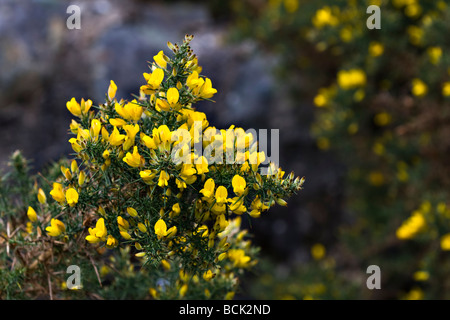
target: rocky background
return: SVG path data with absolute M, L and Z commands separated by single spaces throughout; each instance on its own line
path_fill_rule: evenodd
M 282 84 L 275 80 L 272 71 L 277 62 L 277 58 L 263 54 L 253 42 L 232 43 L 228 39 L 230 28 L 226 21 L 213 15 L 205 2 L 113 0 L 71 1 L 51 0 L 0 0 L 0 168 L 5 169 L 8 156 L 18 148 L 32 161 L 34 170 L 38 171 L 61 156 L 69 156 L 71 151 L 67 133 L 71 115 L 66 108 L 66 102 L 72 98 L 91 98 L 95 103 L 103 101 L 111 78 L 118 84 L 117 96 L 127 99 L 137 93 L 143 81 L 142 73 L 147 70 L 147 63 L 161 48 L 167 52 L 166 41 L 180 42 L 186 33 L 195 35 L 192 45 L 206 76 L 210 77 L 218 93 L 215 97 L 217 103 L 202 103 L 197 108 L 207 113 L 210 124 L 220 128 L 227 128 L 231 124 L 245 128 L 280 129 L 280 165 L 288 173 L 293 170 L 297 176 L 306 176 L 305 189 L 288 201 L 288 207 L 276 207 L 257 220 L 252 220 L 252 232 L 255 236 L 254 242 L 261 246 L 263 256 L 276 262 L 278 273 L 310 259 L 310 246 L 317 242 L 332 242 L 335 235 L 332 226 L 342 219 L 341 202 L 343 191 L 340 186 L 342 168 L 330 156 L 318 151 L 309 133 L 313 106 L 308 102 L 292 102 L 284 97 L 288 94 Z M 68 30 L 66 8 L 73 3 L 81 7 L 81 30 Z M 302 80 L 299 75 L 299 87 Z

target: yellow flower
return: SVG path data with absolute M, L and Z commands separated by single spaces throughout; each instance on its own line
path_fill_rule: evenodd
M 228 252 L 228 256 L 229 258 L 233 263 L 235 267 L 242 268 L 248 267 L 251 259 L 249 256 L 246 256 L 244 250 L 240 249 L 229 249 Z
M 203 273 L 203 279 L 206 281 L 210 281 L 214 276 L 215 278 L 215 272 L 214 274 L 211 270 L 207 270 L 207 271 Z
M 450 249 L 450 233 L 447 233 L 441 237 L 440 243 L 441 249 L 445 251 L 449 251 Z
M 397 229 L 396 234 L 397 238 L 402 240 L 411 239 L 418 233 L 424 229 L 426 225 L 426 221 L 423 215 L 420 211 L 414 211 L 410 217 L 402 223 L 402 225 Z M 450 235 L 447 239 L 448 239 L 448 247 L 450 251 Z M 442 238 L 441 240 L 441 248 L 442 246 Z
M 106 239 L 107 234 L 107 230 L 105 226 L 105 223 L 103 218 L 99 218 L 97 222 L 95 228 L 88 228 L 89 234 L 85 239 L 90 243 L 97 243 L 101 241 L 105 241 Z
M 64 223 L 57 219 L 52 218 L 51 221 L 51 225 L 46 228 L 46 230 L 49 236 L 56 237 L 57 237 L 63 233 L 66 229 Z
M 442 48 L 440 47 L 432 47 L 428 48 L 427 52 L 429 56 L 430 62 L 435 65 L 439 64 L 442 54 Z
M 416 78 L 412 80 L 412 94 L 418 97 L 422 97 L 426 95 L 428 91 L 428 88 L 426 84 L 421 80 L 417 78 Z
M 109 139 L 108 140 L 111 145 L 116 146 L 122 145 L 122 144 L 124 141 L 126 136 L 120 133 L 116 126 L 114 126 L 113 131 L 109 137 Z
M 140 171 L 140 173 L 139 173 L 141 178 L 145 183 L 150 184 L 152 183 L 154 178 L 156 175 L 156 173 L 151 170 L 143 170 L 145 171 Z
M 42 188 L 39 188 L 38 190 L 38 194 L 37 196 L 39 203 L 44 204 L 46 203 L 46 196 Z
M 199 82 L 199 76 L 197 71 L 193 71 L 187 78 L 186 81 L 186 85 L 192 90 L 196 88 L 198 86 Z
M 363 70 L 359 69 L 353 69 L 349 70 L 342 70 L 338 72 L 337 76 L 337 80 L 338 84 L 342 89 L 347 90 L 357 88 L 365 85 L 366 83 L 366 76 Z
M 200 97 L 206 99 L 210 98 L 218 91 L 214 88 L 212 88 L 212 83 L 210 79 L 208 78 L 206 78 L 203 84 L 200 88 Z
M 442 95 L 446 97 L 450 96 L 450 81 L 446 82 L 444 82 L 442 88 Z
M 156 68 L 151 74 L 145 73 L 143 75 L 146 81 L 147 81 L 147 85 L 144 85 L 140 88 L 142 92 L 149 95 L 154 93 L 159 88 L 164 77 L 164 72 L 161 68 Z
M 127 231 L 129 228 L 129 222 L 125 219 L 120 216 L 118 216 L 117 219 L 118 224 L 120 232 L 121 231 Z
M 182 106 L 178 104 L 179 100 L 179 91 L 176 89 L 178 88 L 170 87 L 167 92 L 166 97 L 167 100 L 157 99 L 156 103 L 157 105 L 161 110 L 168 111 L 172 108 L 173 110 L 177 110 Z
M 138 212 L 136 211 L 137 210 L 131 207 L 128 207 L 127 210 L 128 214 L 133 217 L 134 217 L 138 216 Z
M 91 138 L 95 139 L 98 137 L 102 127 L 101 123 L 98 119 L 94 119 L 91 121 L 90 134 Z
M 117 87 L 114 81 L 112 80 L 110 80 L 110 84 L 108 90 L 108 94 L 109 100 L 115 99 L 114 98 L 116 94 L 117 88 Z
M 162 239 L 161 238 L 166 236 L 167 234 L 167 226 L 164 220 L 160 219 L 155 223 L 154 228 L 155 234 L 157 235 L 158 239 Z
M 125 138 L 125 141 L 123 145 L 123 150 L 125 151 L 135 144 L 135 137 L 137 133 L 138 133 L 140 129 L 138 124 L 134 124 L 136 125 L 127 125 L 123 126 L 123 128 L 126 132 L 127 134 Z
M 33 208 L 29 206 L 28 208 L 27 215 L 30 221 L 32 222 L 36 222 L 37 220 L 37 216 L 36 212 Z
M 330 7 L 326 6 L 317 11 L 314 17 L 312 18 L 312 22 L 314 26 L 320 29 L 321 28 L 328 25 L 333 26 L 338 25 L 339 21 L 333 14 Z
M 227 202 L 228 193 L 227 189 L 223 186 L 219 186 L 216 191 L 215 194 L 216 204 L 221 205 Z
M 158 66 L 164 69 L 166 69 L 167 65 L 167 61 L 165 60 L 165 56 L 162 50 L 160 51 L 159 51 L 157 55 L 153 56 L 154 61 L 155 61 Z
M 379 126 L 385 126 L 392 122 L 392 117 L 389 113 L 385 112 L 381 112 L 377 114 L 376 114 L 374 118 L 374 122 Z
M 197 172 L 197 174 L 201 175 L 202 174 L 209 172 L 208 166 L 208 162 L 206 158 L 203 156 L 200 157 L 200 158 L 195 161 L 195 165 Z
M 78 193 L 74 188 L 70 188 L 66 191 L 66 195 L 67 202 L 69 205 L 69 206 L 73 207 L 77 204 L 79 197 Z
M 188 289 L 188 285 L 187 284 L 183 284 L 180 289 L 179 292 L 180 297 L 183 298 L 185 296 Z
M 244 178 L 238 175 L 235 175 L 232 179 L 232 184 L 234 193 L 240 196 L 245 192 L 246 184 L 246 182 Z
M 113 248 L 117 247 L 118 243 L 118 240 L 113 237 L 112 235 L 108 235 L 106 242 L 106 247 L 109 248 Z
M 314 244 L 311 248 L 311 253 L 312 257 L 316 260 L 320 260 L 324 257 L 326 253 L 326 249 L 325 248 L 322 244 L 318 243 L 316 244 Z
M 142 115 L 143 111 L 143 107 L 140 106 L 136 100 L 135 98 L 132 102 L 129 102 L 122 107 L 119 103 L 115 103 L 115 109 L 118 114 L 124 119 L 135 122 L 139 121 Z
M 180 214 L 181 210 L 179 203 L 177 203 L 172 206 L 172 209 L 170 217 L 172 218 Z
M 50 192 L 50 194 L 56 202 L 63 203 L 65 200 L 65 196 L 63 190 L 62 184 L 54 182 L 56 183 L 53 183 L 53 188 Z
M 170 178 L 170 175 L 163 170 L 160 173 L 158 181 L 158 186 L 162 187 L 167 186 L 168 186 L 168 182 Z
M 143 157 L 138 153 L 138 149 L 137 146 L 134 146 L 133 151 L 133 153 L 127 152 L 126 156 L 123 159 L 124 163 L 125 162 L 132 167 L 136 167 L 135 168 L 144 166 L 145 162 L 144 157 Z
M 413 275 L 413 279 L 416 281 L 427 281 L 429 278 L 429 273 L 426 271 L 416 271 Z
M 369 45 L 369 54 L 374 57 L 377 57 L 383 54 L 384 50 L 384 48 L 383 44 L 378 42 L 372 41 Z

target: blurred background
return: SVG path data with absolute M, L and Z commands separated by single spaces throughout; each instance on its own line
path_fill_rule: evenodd
M 276 207 L 250 225 L 254 243 L 261 247 L 261 260 L 255 271 L 242 279 L 242 291 L 238 297 L 260 299 L 396 299 L 449 298 L 449 218 L 450 109 L 449 1 L 397 0 L 390 1 L 238 0 L 181 1 L 109 0 L 72 1 L 54 0 L 0 0 L 0 168 L 6 169 L 6 161 L 14 150 L 19 149 L 31 160 L 35 173 L 71 152 L 67 133 L 71 118 L 65 103 L 73 97 L 102 102 L 111 79 L 118 85 L 117 96 L 129 99 L 137 93 L 152 57 L 161 50 L 168 52 L 166 41 L 181 42 L 185 34 L 194 34 L 192 45 L 204 73 L 218 90 L 214 103 L 202 102 L 196 108 L 206 113 L 210 124 L 218 128 L 227 128 L 232 124 L 246 128 L 280 129 L 280 165 L 287 172 L 306 177 L 305 189 L 288 201 L 288 207 Z M 381 290 L 369 290 L 366 285 L 368 265 L 378 265 L 381 270 Z M 381 8 L 381 29 L 368 30 L 366 9 L 373 3 Z M 68 5 L 81 7 L 81 29 L 69 30 L 66 25 Z

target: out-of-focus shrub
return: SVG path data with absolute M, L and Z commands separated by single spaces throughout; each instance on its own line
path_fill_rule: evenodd
M 366 267 L 373 264 L 380 266 L 382 275 L 382 290 L 368 290 L 362 280 L 360 291 L 352 298 L 448 298 L 449 274 L 450 190 L 450 52 L 449 32 L 450 8 L 448 1 L 395 0 L 361 1 L 342 0 L 338 1 L 259 0 L 253 1 L 233 1 L 228 6 L 235 25 L 235 37 L 249 37 L 257 41 L 261 47 L 277 55 L 279 62 L 276 72 L 280 83 L 292 89 L 292 99 L 309 101 L 316 110 L 311 132 L 325 156 L 335 156 L 346 166 L 345 201 L 351 223 L 335 226 L 340 235 L 338 244 L 328 244 L 336 259 L 337 274 L 345 275 L 350 282 L 354 273 L 365 276 Z M 380 7 L 380 29 L 369 29 L 365 23 L 372 15 L 366 11 L 371 4 Z M 345 286 L 341 286 L 342 297 L 348 297 Z M 309 272 L 307 266 L 302 266 L 303 274 Z M 333 284 L 328 279 L 324 286 Z

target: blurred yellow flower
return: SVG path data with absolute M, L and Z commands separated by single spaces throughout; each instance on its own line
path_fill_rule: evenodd
M 414 211 L 410 217 L 403 222 L 401 226 L 397 229 L 396 234 L 397 238 L 403 240 L 411 239 L 418 233 L 423 230 L 426 226 L 426 221 L 421 211 Z M 449 237 L 449 251 L 450 249 L 450 235 Z
M 418 97 L 422 97 L 426 95 L 428 91 L 428 87 L 427 86 L 421 79 L 415 78 L 412 81 L 412 94 Z
M 320 260 L 325 257 L 326 251 L 325 246 L 319 243 L 315 243 L 311 248 L 311 254 L 315 261 L 316 260 Z
M 340 87 L 345 90 L 348 90 L 360 87 L 365 86 L 366 82 L 366 76 L 364 71 L 360 69 L 353 69 L 349 70 L 342 70 L 338 72 L 337 77 L 337 82 Z
M 33 208 L 29 206 L 28 208 L 27 215 L 30 221 L 32 222 L 36 222 L 37 220 L 37 216 L 36 212 Z

